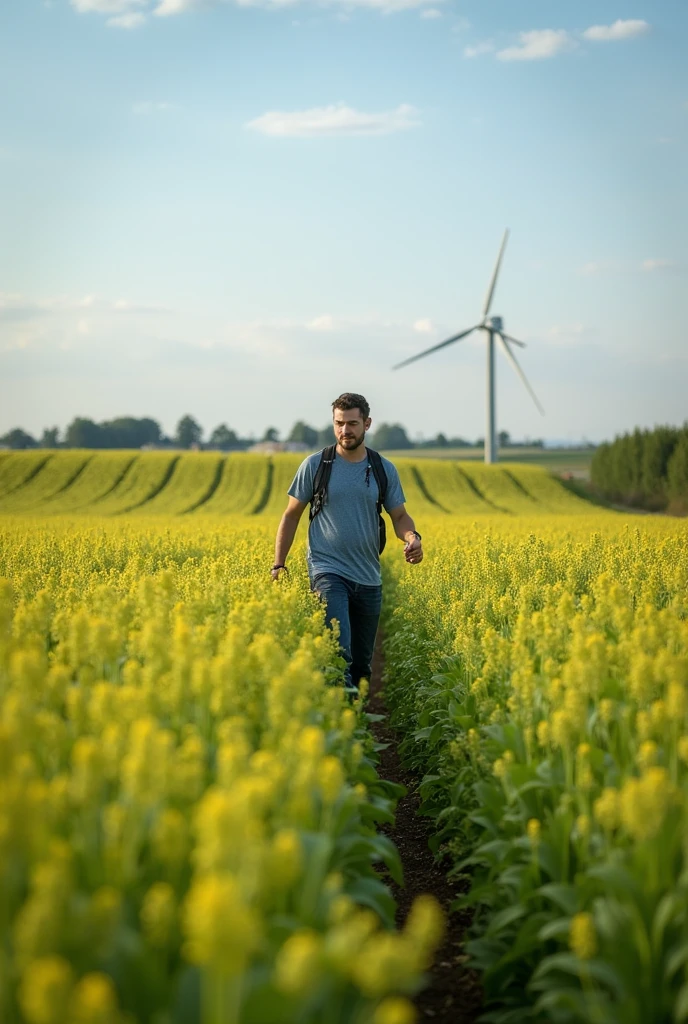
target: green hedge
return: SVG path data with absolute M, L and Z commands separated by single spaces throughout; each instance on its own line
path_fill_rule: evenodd
M 607 498 L 655 510 L 688 511 L 688 422 L 681 428 L 662 426 L 649 430 L 637 430 L 616 438 L 611 442 L 601 444 L 594 453 L 591 466 L 591 479 L 594 486 Z

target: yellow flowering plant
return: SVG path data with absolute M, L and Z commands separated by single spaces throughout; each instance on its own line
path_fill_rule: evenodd
M 688 683 L 688 567 L 685 525 L 665 520 L 630 521 L 605 511 L 593 516 L 463 520 L 435 518 L 426 524 L 427 559 L 417 574 L 386 560 L 386 690 L 405 760 L 421 777 L 422 811 L 436 820 L 435 849 L 454 858 L 454 872 L 470 876 L 472 890 L 462 903 L 474 907 L 474 929 L 468 949 L 484 980 L 490 1022 L 510 1024 L 524 1020 L 642 1024 L 680 1018 L 688 1005 L 686 867 L 686 718 Z
M 3 951 L 0 1018 L 8 1024 L 153 1024 L 181 1020 L 186 1024 L 313 1024 L 330 1020 L 333 1006 L 346 1007 L 341 1021 L 408 1020 L 408 997 L 418 989 L 439 934 L 432 921 L 394 930 L 394 902 L 375 865 L 382 864 L 402 882 L 398 852 L 376 825 L 391 820 L 400 788 L 380 780 L 362 701 L 350 705 L 344 696 L 337 644 L 302 569 L 276 586 L 266 573 L 275 525 L 258 520 L 222 520 L 23 518 L 3 520 L 0 536 L 0 916 Z M 371 953 L 362 967 L 357 943 L 346 957 L 333 955 L 356 930 L 363 914 Z M 333 907 L 348 900 L 345 919 L 333 918 Z

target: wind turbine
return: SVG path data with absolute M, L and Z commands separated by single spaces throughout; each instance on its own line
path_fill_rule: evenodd
M 487 335 L 487 425 L 485 443 L 485 463 L 497 463 L 495 400 L 495 336 L 516 373 L 521 379 L 540 412 L 544 415 L 544 410 L 531 387 L 511 348 L 511 344 L 526 347 L 524 343 L 504 333 L 503 328 L 503 319 L 498 316 L 488 317 L 497 280 L 509 233 L 506 228 L 484 304 L 481 323 L 455 335 L 394 366 L 396 370 L 466 337 L 476 330 L 483 330 Z

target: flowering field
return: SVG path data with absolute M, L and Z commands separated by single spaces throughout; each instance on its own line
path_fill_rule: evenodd
M 415 990 L 441 931 L 440 913 L 431 899 L 417 901 L 404 933 L 393 931 L 394 903 L 372 866 L 384 861 L 393 876 L 401 877 L 396 849 L 374 827 L 391 817 L 396 791 L 375 775 L 370 741 L 359 706 L 349 707 L 336 683 L 341 671 L 338 654 L 302 571 L 279 588 L 269 581 L 274 525 L 236 520 L 229 527 L 153 523 L 144 529 L 130 518 L 115 520 L 4 520 L 0 539 L 0 1019 L 8 1024 L 183 1024 L 289 1024 L 293 1022 L 403 1024 L 413 1018 L 406 996 Z
M 593 517 L 433 521 L 428 533 L 428 565 L 423 573 L 413 575 L 392 561 L 387 562 L 387 701 L 404 736 L 401 753 L 422 778 L 422 812 L 435 819 L 437 845 L 450 853 L 456 873 L 470 873 L 472 887 L 466 901 L 475 907 L 474 937 L 467 947 L 483 977 L 491 1022 L 599 1022 L 603 1024 L 655 1024 L 688 1020 L 688 529 L 679 521 L 599 514 Z
M 419 899 L 402 933 L 394 929 L 394 904 L 378 873 L 382 863 L 397 881 L 402 873 L 397 851 L 376 826 L 391 819 L 399 789 L 376 776 L 376 754 L 364 709 L 342 699 L 340 658 L 305 576 L 303 527 L 291 558 L 292 575 L 275 586 L 269 578 L 276 522 L 299 456 L 46 451 L 0 455 L 0 1021 L 27 1024 L 412 1024 L 412 1003 L 443 927 L 435 901 Z M 449 854 L 448 869 L 469 875 L 476 922 L 468 950 L 483 974 L 489 1021 L 651 1024 L 688 1020 L 688 568 L 686 527 L 679 521 L 594 510 L 539 468 L 397 459 L 408 506 L 424 536 L 425 563 L 409 568 L 394 541 L 384 554 L 387 695 L 405 759 L 422 779 L 423 812 L 435 821 L 435 848 Z
M 175 516 L 280 515 L 286 503 L 286 491 L 303 456 L 293 454 L 261 455 L 241 453 L 227 455 L 211 452 L 55 451 L 0 452 L 0 514 L 21 515 L 171 515 Z M 537 515 L 565 512 L 570 514 L 589 513 L 591 507 L 565 489 L 559 481 L 537 467 L 515 464 L 491 467 L 462 462 L 402 458 L 395 459 L 410 509 L 414 514 L 515 515 Z

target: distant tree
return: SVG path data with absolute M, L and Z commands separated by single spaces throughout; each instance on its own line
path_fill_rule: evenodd
M 667 467 L 667 491 L 671 499 L 688 504 L 688 424 L 686 424 L 681 431 Z
M 100 426 L 90 419 L 86 418 L 76 417 L 66 429 L 65 438 L 65 446 L 71 448 L 98 448 L 103 447 L 103 434 Z
M 642 503 L 643 486 L 642 481 L 642 465 L 646 431 L 636 428 L 632 434 L 624 435 L 615 445 L 612 481 L 618 493 L 634 504 Z
M 507 448 L 511 444 L 511 440 L 510 433 L 503 430 L 498 433 L 498 444 L 500 448 Z
M 317 431 L 316 447 L 321 448 L 327 447 L 334 443 L 335 439 L 333 425 L 334 424 L 330 423 L 324 427 Z
M 475 442 L 472 447 L 479 448 L 484 448 L 485 444 L 485 440 L 484 437 L 479 437 Z
M 160 426 L 156 421 L 150 418 L 119 417 L 109 421 L 102 422 L 100 425 L 103 437 L 103 447 L 112 448 L 139 448 L 146 444 L 159 444 L 163 438 Z
M 408 437 L 404 427 L 398 424 L 386 424 L 382 423 L 377 429 L 374 435 L 372 448 L 383 450 L 392 450 L 409 449 L 414 446 Z
M 310 447 L 316 447 L 318 440 L 318 431 L 312 427 L 308 425 L 303 421 L 297 421 L 293 426 L 287 439 L 288 441 L 304 443 Z
M 268 427 L 262 439 L 265 442 L 279 442 L 279 431 L 273 427 Z
M 0 443 L 13 449 L 24 449 L 36 447 L 37 442 L 33 437 L 21 428 L 14 428 L 2 437 L 0 437 Z
M 209 441 L 209 445 L 223 450 L 237 446 L 239 440 L 236 434 L 232 429 L 228 428 L 226 424 L 221 424 L 212 431 Z
M 667 494 L 667 467 L 672 454 L 681 434 L 678 429 L 669 427 L 660 427 L 646 434 L 643 447 L 641 473 L 641 481 L 644 497 L 654 504 L 664 505 Z
M 52 428 L 44 428 L 41 438 L 39 442 L 39 447 L 44 448 L 57 448 L 59 444 L 59 427 L 54 427 Z
M 688 433 L 688 423 L 681 429 L 665 426 L 658 427 L 653 430 L 637 430 L 615 438 L 613 442 L 600 444 L 594 451 L 591 463 L 591 481 L 606 497 L 629 504 L 656 509 L 665 507 L 667 500 L 681 497 L 681 461 L 683 457 L 684 436 Z
M 434 440 L 434 446 L 441 448 L 446 448 L 448 445 L 448 441 L 446 436 L 443 432 L 439 432 Z
M 176 429 L 175 440 L 178 445 L 183 448 L 189 448 L 193 445 L 197 445 L 201 443 L 202 433 L 202 429 L 195 419 L 189 415 L 186 415 L 179 420 Z

